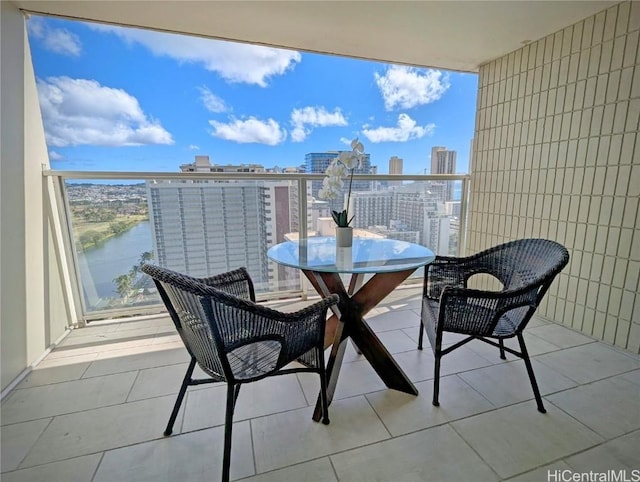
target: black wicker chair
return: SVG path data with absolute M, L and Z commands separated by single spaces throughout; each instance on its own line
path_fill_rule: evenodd
M 525 363 L 539 411 L 546 414 L 542 401 L 522 333 L 556 275 L 565 267 L 569 259 L 569 255 L 565 247 L 553 241 L 542 239 L 521 239 L 496 246 L 471 256 L 462 258 L 438 256 L 425 270 L 425 278 L 418 349 L 422 349 L 423 334 L 425 330 L 435 355 L 433 405 L 438 406 L 440 361 L 441 357 L 472 340 L 477 339 L 500 348 L 500 358 L 505 359 L 505 351 L 522 358 Z M 493 275 L 503 286 L 500 291 L 486 291 L 467 288 L 467 283 L 470 277 L 477 274 Z M 442 344 L 444 331 L 469 335 L 465 339 L 443 349 Z M 517 337 L 521 352 L 504 346 L 503 339 Z
M 207 278 L 195 278 L 153 265 L 145 264 L 141 270 L 152 277 L 163 301 L 191 357 L 189 365 L 164 434 L 169 436 L 188 386 L 217 382 L 227 382 L 227 392 L 222 480 L 229 481 L 233 412 L 241 384 L 259 380 L 269 376 L 299 372 L 314 372 L 320 375 L 323 424 L 329 424 L 326 389 L 326 376 L 324 360 L 324 340 L 327 309 L 339 300 L 336 294 L 294 313 L 284 313 L 256 304 L 253 283 L 246 269 L 242 268 Z M 210 378 L 191 379 L 196 362 Z M 302 362 L 300 366 L 283 367 L 296 360 Z

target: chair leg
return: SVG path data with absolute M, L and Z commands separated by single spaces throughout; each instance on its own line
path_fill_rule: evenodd
M 324 358 L 324 353 L 320 349 L 320 354 L 319 358 L 321 367 L 320 372 L 320 402 L 322 405 L 322 423 L 329 426 L 329 404 L 327 400 L 327 373 L 325 369 Z
M 500 358 L 504 360 L 506 360 L 506 356 L 504 348 L 504 341 L 501 337 L 499 340 L 500 350 Z
M 528 353 L 526 347 L 522 334 L 517 335 L 520 347 L 521 352 L 530 380 L 536 401 L 537 405 L 537 408 L 540 413 L 546 413 L 535 377 Z
M 418 349 L 421 350 L 423 349 L 423 344 L 424 326 L 424 322 L 422 321 L 422 317 L 421 315 L 420 328 L 418 343 Z
M 186 373 L 185 374 L 178 396 L 175 403 L 169 420 L 164 433 L 165 436 L 168 436 L 172 434 L 172 430 L 178 413 L 187 389 L 190 383 L 191 379 L 195 366 L 196 362 L 195 358 L 192 357 Z
M 235 403 L 239 390 L 239 385 L 235 386 L 230 383 L 227 387 L 227 396 L 225 418 L 224 446 L 223 457 L 222 478 L 222 482 L 228 482 L 230 477 L 231 446 L 232 442 L 232 428 Z
M 432 404 L 435 406 L 439 406 L 439 383 L 440 369 L 441 355 L 439 351 L 440 350 L 436 350 L 435 355 L 434 375 L 433 394 L 433 399 Z

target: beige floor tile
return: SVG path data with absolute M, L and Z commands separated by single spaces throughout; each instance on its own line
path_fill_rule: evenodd
M 48 363 L 43 362 L 34 368 L 20 384 L 18 388 L 27 388 L 80 379 L 89 366 L 91 361 L 98 355 L 96 354 L 77 357 L 70 357 L 55 359 Z
M 116 404 L 124 402 L 132 386 L 136 376 L 135 372 L 125 373 L 90 379 L 84 379 L 16 390 L 2 404 L 2 423 L 7 424 L 47 417 Z
M 410 379 L 415 382 L 433 379 L 434 375 L 434 355 L 427 343 L 423 350 L 410 351 L 396 354 L 394 358 Z M 490 361 L 471 350 L 467 346 L 463 346 L 442 357 L 440 369 L 440 375 L 443 376 L 459 373 L 491 365 Z
M 566 348 L 595 342 L 594 339 L 580 333 L 571 329 L 555 323 L 551 323 L 546 325 L 527 328 L 527 332 L 533 335 L 541 338 L 561 348 Z
M 329 458 L 324 457 L 320 459 L 269 472 L 244 479 L 243 482 L 298 482 L 302 481 L 309 482 L 338 482 Z
M 502 360 L 499 355 L 499 349 L 481 341 L 475 340 L 466 345 L 471 349 L 493 363 L 502 363 L 519 359 L 518 357 L 507 352 L 506 353 L 507 360 Z M 556 351 L 560 349 L 556 346 L 543 339 L 531 334 L 525 332 L 524 337 L 528 353 L 531 357 L 545 353 Z M 519 344 L 516 338 L 505 339 L 505 346 L 520 352 Z
M 634 370 L 634 371 L 619 375 L 619 377 L 637 385 L 640 385 L 640 370 Z
M 72 356 L 77 356 L 95 353 L 96 352 L 103 353 L 115 350 L 124 350 L 144 347 L 152 344 L 153 340 L 153 335 L 146 337 L 142 337 L 138 339 L 121 340 L 102 344 L 91 343 L 84 345 L 81 344 L 57 349 L 49 355 L 50 360 Z
M 312 407 L 290 411 L 251 420 L 257 474 L 321 457 L 388 438 L 389 434 L 364 397 L 355 397 L 349 399 L 333 401 L 329 409 L 331 423 L 326 425 L 312 421 Z
M 371 314 L 365 317 L 366 321 L 373 331 L 377 333 L 399 329 L 415 327 L 417 332 L 420 320 L 419 317 L 414 311 L 407 309 L 392 309 L 383 313 Z
M 190 358 L 182 342 L 177 343 L 144 347 L 137 347 L 133 350 L 120 350 L 101 353 L 98 357 L 89 367 L 83 376 L 84 378 L 100 376 L 109 374 L 126 372 L 130 371 L 182 363 L 188 362 Z
M 533 390 L 527 373 L 524 361 L 519 360 L 514 361 L 461 373 L 459 376 L 489 400 L 497 407 L 513 404 L 534 398 Z M 542 395 L 568 389 L 576 386 L 575 382 L 533 359 L 532 365 L 539 389 Z
M 86 482 L 91 480 L 102 457 L 102 453 L 73 458 L 7 473 L 2 473 L 2 482 Z
M 591 447 L 602 441 L 601 437 L 550 403 L 546 403 L 547 414 L 542 414 L 537 411 L 533 400 L 457 421 L 451 425 L 495 471 L 503 478 L 511 477 Z
M 341 399 L 385 389 L 386 385 L 384 383 L 366 359 L 362 356 L 358 361 L 343 363 L 340 372 L 333 400 Z M 319 381 L 317 375 L 307 374 L 300 374 L 298 377 L 304 390 L 304 393 L 309 405 L 315 404 L 319 394 Z
M 386 388 L 384 383 L 367 360 L 363 359 L 359 361 L 343 364 L 338 381 L 334 399 L 344 398 L 380 390 Z M 315 396 L 311 395 L 310 399 L 315 400 L 319 391 L 319 383 L 316 381 L 312 394 L 315 392 Z
M 154 345 L 161 345 L 169 343 L 183 343 L 180 336 L 174 329 L 171 331 L 166 331 L 158 332 L 154 337 L 151 344 Z
M 449 426 L 440 426 L 331 456 L 340 481 L 350 481 L 385 482 L 392 481 L 497 481 L 498 477 Z
M 629 434 L 615 439 L 581 453 L 573 456 L 566 459 L 566 462 L 577 472 L 590 472 L 590 471 L 603 473 L 609 470 L 626 470 L 628 477 L 627 481 L 631 479 L 631 470 L 640 470 L 640 430 Z
M 96 474 L 93 482 L 135 482 L 139 481 L 160 482 L 186 481 L 191 482 L 220 480 L 222 468 L 224 433 L 223 427 L 219 427 L 186 434 L 181 434 L 106 452 Z M 231 479 L 246 477 L 254 474 L 249 422 L 245 421 L 233 424 L 230 475 Z
M 173 322 L 169 316 L 147 318 L 146 319 L 126 321 L 118 323 L 116 331 L 121 332 L 139 329 L 150 328 L 154 327 L 163 331 L 170 330 L 175 330 Z
M 534 328 L 532 327 L 544 326 L 552 323 L 546 321 L 535 315 L 534 315 L 527 325 L 527 329 Z
M 507 479 L 508 482 L 549 482 L 554 480 L 561 482 L 562 480 L 562 475 L 563 471 L 570 471 L 566 474 L 573 472 L 572 468 L 564 461 L 560 460 L 517 476 Z
M 366 396 L 376 412 L 393 436 L 398 436 L 472 415 L 494 409 L 490 402 L 464 382 L 456 374 L 441 378 L 440 389 L 440 407 L 432 406 L 433 381 L 419 382 L 416 386 L 420 393 L 416 396 L 389 389 L 370 394 Z
M 433 379 L 434 357 L 430 348 L 427 346 L 422 350 L 416 350 L 395 354 L 394 358 L 398 364 L 408 377 L 415 383 L 426 380 Z
M 90 454 L 145 441 L 161 438 L 174 401 L 174 396 L 169 396 L 84 411 L 56 417 L 47 428 L 22 463 L 21 468 L 62 460 L 73 457 Z
M 379 332 L 377 335 L 387 350 L 392 354 L 407 351 L 414 350 L 418 347 L 416 341 L 406 334 L 404 330 L 395 330 L 391 331 Z
M 614 377 L 578 387 L 548 396 L 547 399 L 607 439 L 621 435 L 640 428 L 640 387 L 620 377 Z
M 51 421 L 49 418 L 3 426 L 0 429 L 0 447 L 1 451 L 0 466 L 2 472 L 11 471 L 16 469 Z M 4 473 L 1 479 L 4 480 Z
M 270 377 L 257 382 L 244 385 L 241 388 L 234 412 L 234 421 L 238 421 L 304 407 L 308 405 L 296 376 L 292 375 L 285 375 L 281 376 Z M 224 424 L 227 388 L 225 384 L 218 384 L 210 388 L 188 392 L 185 407 L 185 414 L 181 432 L 190 431 Z M 316 393 L 319 389 L 319 379 L 318 375 L 312 375 L 316 384 Z
M 640 368 L 640 360 L 620 352 L 601 343 L 592 343 L 538 356 L 536 359 L 564 375 L 579 383 L 587 383 Z
M 145 369 L 139 371 L 128 397 L 126 401 L 132 401 L 178 393 L 188 366 L 188 362 L 182 364 L 170 365 Z
M 75 330 L 60 343 L 55 351 L 66 351 L 73 348 L 77 348 L 90 347 L 98 351 L 102 351 L 104 349 L 108 349 L 108 344 L 135 341 L 149 341 L 159 331 L 159 326 L 146 326 L 146 327 L 124 330 L 118 330 L 107 332 L 98 332 L 85 335 L 78 330 Z

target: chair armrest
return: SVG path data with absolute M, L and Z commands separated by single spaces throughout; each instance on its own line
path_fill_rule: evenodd
M 444 288 L 441 296 L 438 326 L 438 330 L 447 331 L 483 336 L 491 336 L 502 317 L 503 322 L 508 323 L 512 332 L 516 332 L 524 326 L 537 307 L 537 298 L 538 286 L 527 287 L 527 289 L 509 290 L 498 292 L 477 290 L 465 288 L 454 288 L 450 286 Z M 528 309 L 518 309 L 524 307 Z
M 275 310 L 248 300 L 243 300 L 218 292 L 213 300 L 206 304 L 206 294 L 203 298 L 203 305 L 208 315 L 215 320 L 226 350 L 229 351 L 257 337 L 270 336 L 282 337 L 285 345 L 289 339 L 297 337 L 299 333 L 304 333 L 306 351 L 310 349 L 314 342 L 323 345 L 327 310 L 330 306 L 338 303 L 339 299 L 338 295 L 332 295 L 298 311 L 289 313 Z

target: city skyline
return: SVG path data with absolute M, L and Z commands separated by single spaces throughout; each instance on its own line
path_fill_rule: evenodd
M 459 172 L 467 172 L 470 140 L 473 136 L 478 75 L 397 65 L 163 33 L 31 15 L 28 24 L 28 34 L 52 168 L 68 170 L 175 171 L 175 166 L 192 162 L 195 155 L 208 155 L 213 164 L 261 164 L 268 168 L 301 166 L 307 153 L 344 149 L 353 137 L 361 137 L 379 173 L 386 173 L 389 157 L 403 158 L 405 174 L 421 174 L 429 170 L 429 150 L 435 145 L 445 145 L 459 153 Z

